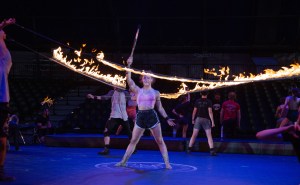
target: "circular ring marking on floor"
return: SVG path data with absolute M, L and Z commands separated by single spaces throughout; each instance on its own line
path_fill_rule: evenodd
M 154 170 L 152 171 L 165 169 L 165 165 L 164 163 L 156 162 L 128 162 L 126 167 L 117 167 L 115 166 L 116 162 L 112 162 L 108 163 L 100 163 L 95 165 L 96 168 L 108 170 L 120 170 L 120 169 L 128 171 L 139 170 L 145 170 L 149 171 Z M 189 165 L 181 164 L 171 163 L 172 168 L 171 172 L 187 172 L 196 171 L 197 169 L 197 167 Z

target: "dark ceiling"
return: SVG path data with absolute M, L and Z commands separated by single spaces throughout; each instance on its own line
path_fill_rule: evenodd
M 19 24 L 35 32 L 34 34 L 15 26 L 7 27 L 6 31 L 10 37 L 20 42 L 41 50 L 57 46 L 54 42 L 44 38 L 48 37 L 62 43 L 68 42 L 75 47 L 86 42 L 90 47 L 100 49 L 105 51 L 126 52 L 130 51 L 138 23 L 142 26 L 140 32 L 136 52 L 243 52 L 256 53 L 297 52 L 300 48 L 300 0 L 294 0 L 193 0 L 189 1 L 177 0 L 117 0 L 55 1 L 43 0 L 37 1 L 11 0 L 1 5 L 0 18 L 16 17 Z

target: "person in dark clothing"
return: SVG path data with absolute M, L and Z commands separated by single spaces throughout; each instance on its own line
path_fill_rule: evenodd
M 19 129 L 19 119 L 17 115 L 16 114 L 12 114 L 11 116 L 10 114 L 9 121 L 9 137 L 12 138 L 13 138 L 15 149 L 17 152 L 19 149 L 19 145 L 18 138 L 20 134 Z
M 211 100 L 207 99 L 207 96 L 208 92 L 204 91 L 205 92 L 201 92 L 201 98 L 195 101 L 194 109 L 192 115 L 192 124 L 194 124 L 194 127 L 192 136 L 190 140 L 188 150 L 187 152 L 190 153 L 197 137 L 200 129 L 203 128 L 206 134 L 208 141 L 211 156 L 216 156 L 216 153 L 214 149 L 214 145 L 211 133 L 211 128 L 215 126 L 214 121 L 212 109 L 212 104 Z
M 38 115 L 36 121 L 37 128 L 37 132 L 39 139 L 39 141 L 43 143 L 45 140 L 45 136 L 50 133 L 49 132 L 52 126 L 50 121 L 49 118 L 49 110 L 46 108 L 44 108 L 41 114 Z
M 181 96 L 180 97 L 179 99 L 180 103 L 175 106 L 175 107 L 172 111 L 173 114 L 177 116 L 176 121 L 175 119 L 176 124 L 177 125 L 173 127 L 173 137 L 176 137 L 176 134 L 179 127 L 182 127 L 182 138 L 186 138 L 187 134 L 188 127 L 190 122 L 190 116 L 191 106 L 192 108 L 190 101 L 190 94 L 185 95 Z
M 212 133 L 213 137 L 220 137 L 221 130 L 220 115 L 222 103 L 221 96 L 219 92 L 215 92 L 214 95 L 213 99 L 212 100 L 212 107 L 214 119 L 215 126 L 216 127 L 212 128 Z

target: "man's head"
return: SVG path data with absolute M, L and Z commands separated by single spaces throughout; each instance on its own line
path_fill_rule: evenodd
M 208 92 L 207 91 L 203 91 L 199 93 L 201 94 L 202 98 L 203 96 L 207 96 L 208 94 Z
M 214 97 L 215 100 L 220 100 L 221 98 L 220 93 L 219 92 L 215 92 Z
M 234 92 L 229 92 L 228 95 L 228 99 L 233 100 L 237 99 L 236 98 L 236 93 Z

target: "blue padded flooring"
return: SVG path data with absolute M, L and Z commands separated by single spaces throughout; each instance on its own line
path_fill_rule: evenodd
M 125 151 L 124 149 L 111 149 L 110 155 L 106 156 L 102 156 L 96 155 L 100 148 L 56 147 L 50 147 L 42 145 L 34 145 L 32 146 L 21 146 L 21 151 L 14 151 L 13 146 L 7 155 L 5 168 L 7 173 L 16 177 L 16 181 L 8 183 L 0 183 L 0 184 L 21 185 L 123 185 L 193 185 L 197 184 L 206 185 L 296 185 L 300 184 L 300 164 L 295 156 L 264 155 L 244 154 L 236 154 L 220 153 L 217 157 L 212 157 L 206 152 L 193 152 L 189 154 L 177 151 L 170 151 L 169 154 L 173 169 L 169 170 L 164 169 L 163 160 L 158 150 L 140 150 L 130 158 L 129 162 L 127 167 L 114 167 L 115 162 L 120 161 Z

